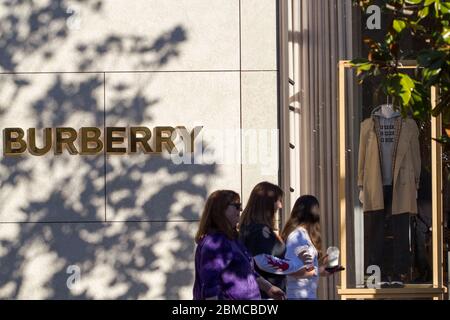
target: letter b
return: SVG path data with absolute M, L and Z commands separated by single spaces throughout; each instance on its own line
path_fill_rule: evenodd
M 27 146 L 24 139 L 24 133 L 23 129 L 19 128 L 5 128 L 3 131 L 3 139 L 4 156 L 18 155 L 22 153 L 26 150 Z M 18 144 L 19 146 L 15 147 L 13 146 Z M 15 137 L 12 135 L 15 134 Z
M 81 155 L 94 155 L 102 151 L 103 147 L 103 143 L 100 138 L 102 132 L 98 128 L 92 127 L 83 127 L 80 129 L 81 141 Z

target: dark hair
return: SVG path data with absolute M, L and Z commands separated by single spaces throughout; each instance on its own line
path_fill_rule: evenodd
M 261 182 L 254 187 L 250 195 L 246 206 L 241 216 L 240 225 L 247 225 L 253 223 L 261 223 L 274 228 L 275 218 L 275 204 L 283 195 L 282 189 L 276 185 L 268 182 Z
M 286 241 L 290 233 L 295 230 L 299 226 L 304 226 L 308 233 L 312 241 L 318 252 L 322 251 L 321 250 L 321 243 L 320 220 L 320 215 L 317 213 L 312 211 L 312 208 L 319 205 L 318 199 L 311 195 L 305 195 L 298 198 L 294 205 L 289 218 L 281 234 L 282 239 Z
M 195 242 L 199 243 L 202 238 L 207 234 L 213 232 L 222 232 L 231 240 L 237 238 L 237 232 L 235 227 L 231 225 L 225 215 L 225 211 L 230 204 L 236 201 L 240 201 L 240 197 L 238 193 L 230 190 L 219 190 L 212 193 L 207 199 L 199 224 L 199 228 L 195 237 Z

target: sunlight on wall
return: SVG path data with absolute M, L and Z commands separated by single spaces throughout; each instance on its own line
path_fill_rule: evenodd
M 247 41 L 241 53 L 249 63 L 241 68 L 260 72 L 256 77 L 260 88 L 241 82 L 239 21 L 254 21 L 248 9 L 239 17 L 239 0 L 138 0 L 131 5 L 126 1 L 29 1 L 9 0 L 0 4 L 0 29 L 10 31 L 0 34 L 0 111 L 0 130 L 7 127 L 36 128 L 38 145 L 42 144 L 42 128 L 95 126 L 101 129 L 108 126 L 185 126 L 190 130 L 199 125 L 206 130 L 238 129 L 242 126 L 277 129 L 276 45 L 274 40 L 261 42 L 274 47 L 264 48 L 264 54 L 251 60 L 248 55 L 262 44 L 243 28 Z M 249 190 L 251 184 L 260 179 L 277 180 L 277 158 L 268 174 L 261 176 L 256 165 L 247 170 L 239 164 L 174 164 L 168 155 L 104 155 L 86 156 L 49 153 L 41 157 L 29 155 L 5 157 L 0 143 L 0 299 L 192 299 L 194 240 L 198 218 L 207 195 L 215 189 Z M 259 0 L 260 11 L 268 13 L 269 22 L 248 25 L 262 30 L 258 34 L 275 34 L 275 0 Z M 246 9 L 256 4 L 253 0 L 240 0 Z M 242 113 L 257 113 L 254 117 L 242 119 Z M 231 153 L 240 153 L 238 146 Z

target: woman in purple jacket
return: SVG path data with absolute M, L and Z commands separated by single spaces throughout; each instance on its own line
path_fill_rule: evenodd
M 236 228 L 239 219 L 241 208 L 240 197 L 236 192 L 228 190 L 214 191 L 208 198 L 200 222 L 199 229 L 195 238 L 197 245 L 195 256 L 195 281 L 193 291 L 194 300 L 209 299 L 244 300 L 261 299 L 260 290 L 266 292 L 269 297 L 276 299 L 284 299 L 284 292 L 261 277 L 255 271 L 252 258 L 242 244 L 238 240 L 238 234 Z

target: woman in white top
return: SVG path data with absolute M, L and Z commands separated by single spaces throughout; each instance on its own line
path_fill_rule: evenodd
M 319 202 L 314 196 L 306 195 L 297 199 L 292 210 L 290 217 L 283 230 L 281 236 L 286 244 L 286 251 L 285 258 L 291 260 L 297 260 L 299 264 L 310 265 L 306 268 L 303 268 L 301 274 L 291 275 L 287 275 L 286 293 L 287 299 L 317 299 L 317 291 L 319 276 L 328 276 L 332 274 L 326 271 L 325 266 L 321 264 L 325 262 L 327 256 L 321 257 L 321 242 L 320 225 Z M 303 256 L 307 257 L 307 261 L 302 261 L 298 256 Z

